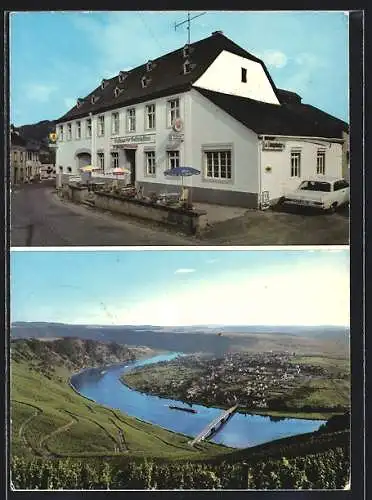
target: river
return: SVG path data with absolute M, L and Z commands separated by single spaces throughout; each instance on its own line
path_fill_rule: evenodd
M 159 355 L 132 363 L 112 366 L 104 369 L 88 369 L 72 376 L 71 383 L 80 394 L 99 403 L 121 411 L 129 415 L 173 431 L 181 433 L 194 437 L 209 423 L 220 414 L 222 410 L 194 404 L 192 408 L 198 410 L 196 414 L 169 409 L 168 404 L 176 404 L 180 406 L 188 406 L 181 402 L 141 393 L 127 387 L 120 380 L 120 376 L 125 372 L 139 366 L 173 359 L 183 353 L 171 353 Z M 277 439 L 316 430 L 325 421 L 287 418 L 277 421 L 272 421 L 269 417 L 239 413 L 235 414 L 214 437 L 211 441 L 231 447 L 238 448 L 250 447 Z

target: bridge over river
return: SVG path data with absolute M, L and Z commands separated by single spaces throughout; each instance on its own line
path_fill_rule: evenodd
M 190 442 L 191 447 L 198 442 L 203 440 L 207 437 L 209 437 L 216 433 L 222 426 L 234 413 L 238 409 L 238 404 L 235 405 L 222 413 L 210 423 Z

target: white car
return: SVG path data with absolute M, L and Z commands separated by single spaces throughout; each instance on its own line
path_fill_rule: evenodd
M 285 194 L 280 201 L 282 204 L 316 208 L 321 210 L 330 211 L 334 211 L 339 207 L 348 205 L 349 201 L 349 191 L 350 193 L 349 183 L 344 179 L 327 177 L 323 176 L 317 178 L 307 179 L 302 181 L 296 190 Z

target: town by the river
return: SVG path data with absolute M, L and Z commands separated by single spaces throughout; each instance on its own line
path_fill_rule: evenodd
M 163 354 L 124 365 L 118 365 L 107 367 L 103 369 L 87 369 L 71 377 L 71 383 L 75 390 L 85 397 L 112 408 L 121 410 L 129 415 L 178 433 L 194 437 L 214 419 L 221 413 L 221 409 L 196 405 L 186 407 L 196 409 L 195 413 L 170 410 L 169 405 L 186 406 L 183 402 L 163 398 L 138 392 L 129 388 L 120 381 L 120 376 L 136 367 L 173 359 L 183 353 L 175 353 Z M 236 448 L 250 447 L 277 439 L 317 430 L 324 421 L 293 418 L 274 419 L 269 417 L 242 413 L 237 412 L 221 429 L 211 440 L 216 443 Z

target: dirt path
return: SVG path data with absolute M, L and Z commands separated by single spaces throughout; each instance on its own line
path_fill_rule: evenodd
M 72 417 L 71 421 L 64 425 L 59 427 L 50 433 L 45 436 L 40 440 L 39 445 L 40 450 L 43 450 L 44 444 L 48 440 L 58 434 L 64 432 L 70 428 L 73 424 L 78 422 L 77 418 L 71 415 Z M 44 458 L 47 458 L 54 455 L 53 453 L 46 445 L 45 447 L 47 451 L 44 454 L 43 452 Z
M 109 418 L 109 419 L 115 427 L 116 427 L 118 431 L 119 449 L 118 451 L 121 452 L 125 452 L 129 451 L 129 449 L 125 439 L 125 435 L 121 427 L 115 422 L 113 418 Z
M 91 418 L 89 418 L 85 416 L 81 416 L 77 414 L 75 414 L 67 410 L 63 410 L 67 413 L 72 417 L 77 419 L 77 422 L 79 419 L 83 419 L 95 424 L 97 426 L 114 442 L 115 449 L 117 447 L 118 443 L 117 441 L 105 427 L 98 422 Z
M 14 402 L 28 406 L 34 409 L 36 411 L 22 423 L 19 429 L 18 433 L 20 440 L 22 440 L 27 448 L 32 452 L 36 451 L 27 439 L 25 435 L 25 429 L 26 427 L 32 420 L 43 412 L 43 410 L 31 404 L 16 400 L 11 400 Z

